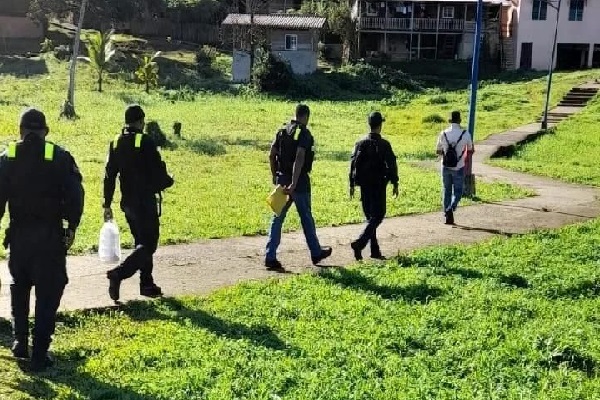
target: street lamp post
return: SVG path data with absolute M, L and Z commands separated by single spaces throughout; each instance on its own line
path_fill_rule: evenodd
M 550 0 L 547 0 L 546 3 L 552 8 L 556 9 L 557 13 L 554 36 L 552 52 L 551 58 L 549 62 L 549 69 L 547 81 L 547 86 L 544 113 L 541 125 L 541 130 L 546 130 L 548 127 L 548 114 L 552 80 L 554 66 L 554 62 L 557 44 L 557 37 L 559 24 L 560 12 L 561 4 L 562 0 L 558 0 L 558 5 L 554 6 Z

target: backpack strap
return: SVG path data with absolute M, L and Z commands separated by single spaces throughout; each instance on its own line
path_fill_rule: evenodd
M 455 145 L 456 147 L 460 141 L 461 141 L 463 137 L 466 132 L 464 129 L 461 135 Z M 462 158 L 464 154 L 464 151 L 458 156 L 457 161 L 460 161 Z

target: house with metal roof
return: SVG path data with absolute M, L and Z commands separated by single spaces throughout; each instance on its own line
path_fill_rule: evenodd
M 468 59 L 473 55 L 477 0 L 421 0 L 415 1 L 377 0 L 356 0 L 353 10 L 353 16 L 357 23 L 359 55 L 363 58 L 369 59 L 380 58 L 392 61 L 404 61 L 420 59 Z M 488 56 L 499 59 L 502 51 L 501 28 L 502 7 L 506 0 L 484 0 L 484 41 Z
M 248 81 L 250 77 L 250 66 L 249 53 L 250 49 L 249 34 L 250 27 L 252 26 L 258 41 L 262 43 L 270 52 L 280 59 L 288 63 L 295 74 L 301 75 L 313 73 L 317 70 L 319 33 L 325 27 L 326 19 L 319 17 L 279 14 L 256 14 L 252 19 L 250 14 L 229 14 L 222 23 L 224 35 L 233 45 L 234 52 L 233 77 L 234 81 Z

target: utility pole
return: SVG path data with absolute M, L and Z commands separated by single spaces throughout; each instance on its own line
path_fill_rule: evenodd
M 547 130 L 548 126 L 548 114 L 550 97 L 551 91 L 552 79 L 554 67 L 554 61 L 556 52 L 557 42 L 557 37 L 559 24 L 561 4 L 562 0 L 558 0 L 558 4 L 556 7 L 550 0 L 546 0 L 546 3 L 557 11 L 557 14 L 555 28 L 553 44 L 550 61 L 549 62 L 549 69 L 547 81 L 546 99 L 545 101 L 544 112 L 541 127 L 542 130 Z
M 481 42 L 483 27 L 483 12 L 484 14 L 483 0 L 478 0 L 477 11 L 477 16 L 475 34 L 473 57 L 472 64 L 471 87 L 468 130 L 472 136 L 474 142 L 475 123 L 477 99 L 478 80 Z M 472 198 L 476 196 L 475 176 L 473 175 L 472 168 L 472 154 L 468 150 L 465 159 L 465 168 L 464 172 L 465 178 L 465 195 Z
M 69 75 L 69 83 L 67 99 L 62 107 L 61 113 L 61 117 L 65 117 L 68 119 L 75 119 L 77 116 L 75 110 L 74 96 L 75 90 L 75 77 L 76 67 L 79 55 L 81 32 L 85 15 L 86 7 L 89 0 L 82 0 L 81 8 L 79 16 L 78 26 L 75 34 L 72 58 L 71 61 Z

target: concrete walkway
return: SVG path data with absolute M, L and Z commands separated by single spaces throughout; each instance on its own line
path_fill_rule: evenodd
M 497 180 L 526 187 L 536 192 L 538 196 L 519 200 L 482 204 L 459 209 L 456 215 L 458 226 L 443 226 L 441 212 L 386 219 L 378 233 L 382 252 L 391 256 L 403 251 L 434 245 L 457 243 L 473 243 L 501 235 L 519 234 L 538 229 L 555 228 L 600 216 L 600 190 L 509 171 L 487 165 L 483 162 L 502 148 L 512 146 L 536 134 L 539 124 L 531 124 L 491 136 L 477 145 L 473 167 L 478 179 L 489 181 Z M 284 275 L 266 271 L 263 266 L 263 251 L 266 241 L 265 237 L 243 237 L 227 239 L 206 240 L 186 245 L 160 247 L 155 258 L 155 278 L 167 296 L 186 294 L 206 294 L 216 289 L 240 282 Z M 107 294 L 108 281 L 104 275 L 109 266 L 101 264 L 96 256 L 69 257 L 68 266 L 70 279 L 61 306 L 62 311 L 109 306 L 113 305 Z M 318 229 L 321 244 L 333 246 L 333 256 L 325 262 L 325 266 L 344 266 L 354 262 L 349 246 L 363 227 L 358 225 Z M 279 257 L 290 273 L 314 272 L 302 232 L 284 234 Z M 0 293 L 0 317 L 9 317 L 8 272 L 5 262 L 0 267 L 0 276 L 3 283 Z M 140 299 L 137 276 L 122 283 L 121 297 L 123 301 Z M 561 107 L 559 111 L 571 114 L 578 112 L 583 108 L 567 108 Z

